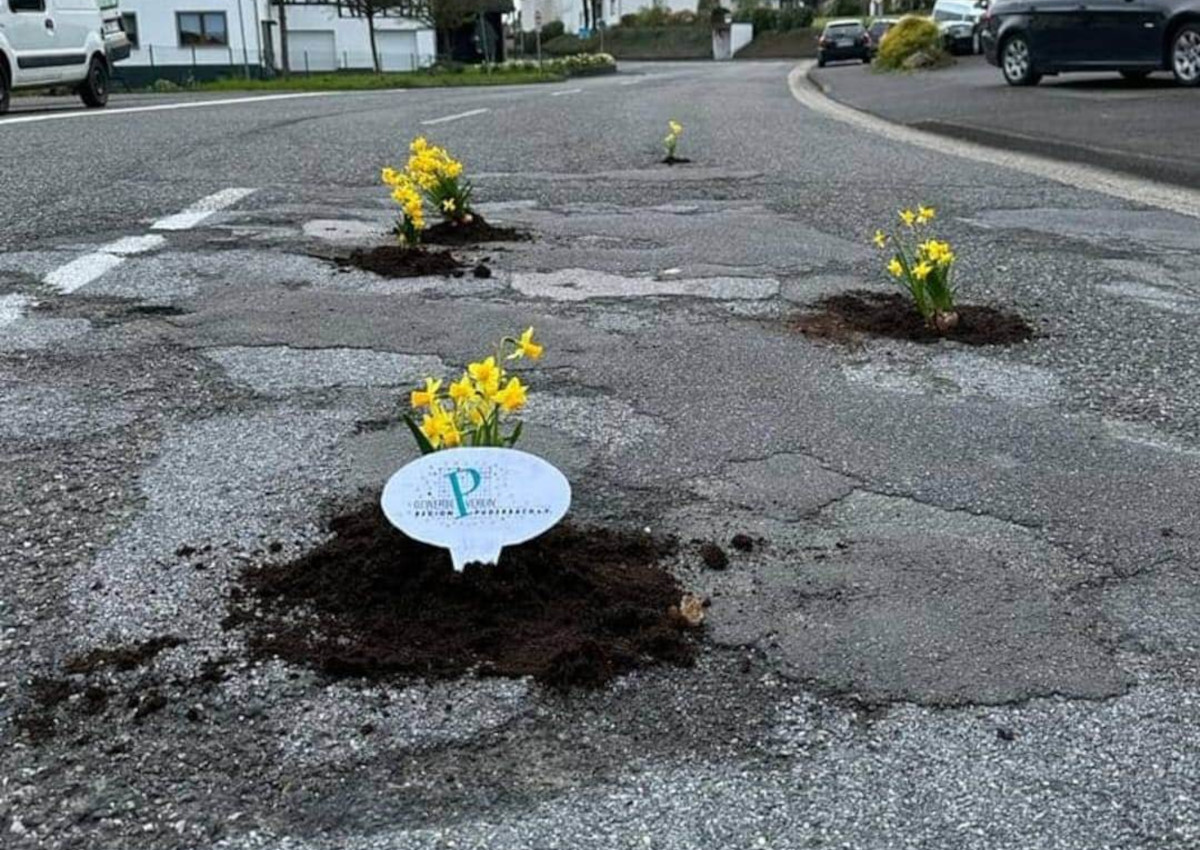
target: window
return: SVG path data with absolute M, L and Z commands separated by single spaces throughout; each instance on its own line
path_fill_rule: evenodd
M 45 0 L 9 0 L 9 7 L 11 11 L 15 13 L 24 12 L 32 12 L 36 13 L 45 11 Z
M 131 47 L 135 48 L 139 48 L 138 26 L 136 13 L 124 12 L 121 15 L 123 29 L 129 40 Z
M 229 46 L 227 25 L 225 12 L 179 12 L 177 16 L 177 21 L 180 45 L 202 47 Z

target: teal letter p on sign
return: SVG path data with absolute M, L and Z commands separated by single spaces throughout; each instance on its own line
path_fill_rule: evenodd
M 465 517 L 469 514 L 466 497 L 475 491 L 481 483 L 481 475 L 476 469 L 466 468 L 457 470 L 447 475 L 454 495 L 459 519 Z M 460 473 L 466 473 L 471 479 L 470 488 L 464 491 L 459 478 Z

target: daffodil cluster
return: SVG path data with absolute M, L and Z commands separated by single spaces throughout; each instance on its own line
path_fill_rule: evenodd
M 413 247 L 419 245 L 422 231 L 425 226 L 424 205 L 419 185 L 406 173 L 397 171 L 392 168 L 384 168 L 382 172 L 383 183 L 392 189 L 391 198 L 401 207 L 401 215 L 397 222 L 396 231 L 402 245 Z
M 470 222 L 473 214 L 470 204 L 472 188 L 468 182 L 462 179 L 464 169 L 462 163 L 451 156 L 444 148 L 429 144 L 425 137 L 418 137 L 410 144 L 410 156 L 404 171 L 419 187 L 434 208 L 445 220 L 462 223 Z
M 509 375 L 503 364 L 508 361 L 522 359 L 539 360 L 543 353 L 543 346 L 533 340 L 534 330 L 531 326 L 518 337 L 505 337 L 493 355 L 467 365 L 459 379 L 450 383 L 443 394 L 443 380 L 429 377 L 410 394 L 411 413 L 403 415 L 422 453 L 465 446 L 492 447 L 512 447 L 520 437 L 522 425 L 519 421 L 507 434 L 503 427 L 511 416 L 523 409 L 527 401 L 527 388 L 517 377 Z
M 876 231 L 873 241 L 877 247 L 892 254 L 886 266 L 892 277 L 901 282 L 911 294 L 918 310 L 930 325 L 940 331 L 945 331 L 957 324 L 958 316 L 955 310 L 955 288 L 951 280 L 956 257 L 949 243 L 940 241 L 925 235 L 924 228 L 936 219 L 936 209 L 919 204 L 915 210 L 908 208 L 899 211 L 898 216 L 901 228 L 890 235 L 881 230 Z
M 669 132 L 663 141 L 667 159 L 672 161 L 675 157 L 678 143 L 684 128 L 678 121 L 671 119 L 668 122 L 668 128 Z

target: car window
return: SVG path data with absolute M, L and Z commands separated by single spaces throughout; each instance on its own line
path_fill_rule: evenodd
M 860 34 L 864 29 L 860 23 L 848 23 L 846 24 L 831 24 L 826 27 L 825 34 L 839 36 L 850 36 Z
M 950 3 L 936 3 L 933 12 L 933 16 L 934 20 L 939 22 L 950 21 L 965 21 L 970 19 L 969 11 L 967 7 L 962 5 Z

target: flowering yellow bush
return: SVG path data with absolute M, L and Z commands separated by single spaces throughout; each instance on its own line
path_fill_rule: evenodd
M 402 172 L 387 166 L 382 171 L 382 181 L 392 189 L 391 197 L 401 208 L 401 215 L 396 226 L 396 232 L 402 245 L 413 247 L 419 245 L 425 225 L 425 212 L 424 203 L 426 199 L 445 220 L 460 223 L 469 223 L 474 219 L 470 202 L 472 188 L 468 182 L 462 179 L 463 165 L 452 157 L 444 148 L 429 144 L 425 137 L 418 137 L 410 144 L 410 156 Z
M 422 454 L 463 446 L 494 447 L 512 447 L 520 437 L 522 425 L 519 421 L 506 435 L 503 427 L 508 419 L 524 407 L 527 400 L 527 387 L 517 378 L 508 374 L 503 364 L 508 361 L 526 358 L 537 360 L 543 355 L 543 346 L 533 340 L 534 330 L 531 326 L 518 337 L 503 337 L 495 354 L 468 365 L 459 379 L 448 385 L 445 396 L 441 395 L 444 380 L 429 377 L 410 394 L 411 412 L 402 417 L 414 435 Z M 421 417 L 420 425 L 415 419 Z
M 955 288 L 951 279 L 956 257 L 949 243 L 938 241 L 931 237 L 920 239 L 923 229 L 936 218 L 936 209 L 918 204 L 916 210 L 906 208 L 898 212 L 901 229 L 890 236 L 882 230 L 876 230 L 873 241 L 877 247 L 892 254 L 887 266 L 888 272 L 905 286 L 912 296 L 918 310 L 929 325 L 942 333 L 957 325 L 958 315 L 955 309 Z
M 468 223 L 473 217 L 470 201 L 473 187 L 462 178 L 464 168 L 462 163 L 456 160 L 443 148 L 429 144 L 425 138 L 418 137 L 410 144 L 410 157 L 404 171 L 420 188 L 436 211 L 447 221 Z
M 401 215 L 397 223 L 396 232 L 402 245 L 413 247 L 419 245 L 421 233 L 425 226 L 423 202 L 419 187 L 409 175 L 391 168 L 384 168 L 382 172 L 382 181 L 392 189 L 391 197 L 401 208 Z
M 683 125 L 671 118 L 668 122 L 669 131 L 663 142 L 667 159 L 675 159 L 677 146 L 683 131 Z

